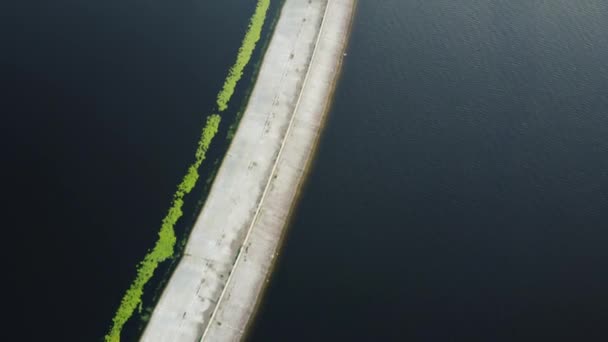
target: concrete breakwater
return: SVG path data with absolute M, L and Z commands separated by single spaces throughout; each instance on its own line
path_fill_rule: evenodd
M 191 234 L 184 254 L 162 295 L 142 336 L 142 341 L 233 341 L 241 338 L 261 296 L 288 218 L 320 131 L 337 75 L 350 25 L 355 0 L 286 0 L 247 107 L 233 141 L 224 159 L 205 204 Z

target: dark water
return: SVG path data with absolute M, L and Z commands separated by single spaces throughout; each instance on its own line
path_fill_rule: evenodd
M 250 341 L 601 341 L 608 340 L 608 48 L 608 2 L 601 0 L 468 0 L 361 0 L 343 73 L 315 164 L 284 246 L 284 250 Z
M 169 207 L 172 194 L 194 156 L 194 152 L 206 115 L 210 114 L 228 69 L 233 62 L 255 5 L 254 1 L 65 0 L 49 1 L 6 1 L 0 7 L 0 94 L 2 170 L 2 235 L 3 275 L 2 310 L 10 319 L 4 322 L 2 334 L 19 336 L 18 341 L 48 340 L 57 341 L 96 341 L 104 335 L 122 296 L 135 276 L 135 267 L 156 240 L 161 220 Z M 191 196 L 188 207 L 199 199 Z M 232 106 L 238 108 L 238 92 Z M 145 290 L 153 294 L 153 285 Z

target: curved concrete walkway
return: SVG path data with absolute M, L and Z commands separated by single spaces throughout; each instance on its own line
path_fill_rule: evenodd
M 316 142 L 335 82 L 351 20 L 355 0 L 286 0 L 247 107 L 234 139 L 223 161 L 206 202 L 189 238 L 185 253 L 165 289 L 142 336 L 142 341 L 236 341 L 240 340 L 261 296 L 288 218 Z

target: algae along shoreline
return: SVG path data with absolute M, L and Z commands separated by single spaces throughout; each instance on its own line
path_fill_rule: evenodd
M 270 0 L 258 0 L 254 13 L 250 20 L 249 26 L 238 52 L 235 64 L 231 68 L 221 90 L 217 96 L 217 114 L 211 114 L 207 119 L 206 124 L 203 128 L 195 155 L 195 161 L 187 168 L 187 172 L 174 194 L 170 209 L 162 221 L 158 239 L 153 248 L 144 258 L 142 262 L 137 266 L 137 276 L 123 297 L 113 319 L 109 331 L 103 339 L 107 342 L 120 341 L 122 329 L 137 309 L 141 310 L 144 287 L 154 274 L 160 263 L 174 256 L 176 240 L 175 225 L 183 214 L 184 197 L 195 187 L 199 178 L 199 169 L 205 159 L 207 150 L 217 133 L 222 119 L 221 115 L 227 108 L 237 85 L 243 74 L 244 69 L 248 64 L 260 38 L 270 4 Z
M 241 339 L 259 300 L 272 265 L 288 218 L 320 131 L 341 62 L 355 4 L 355 0 L 286 0 L 283 7 L 247 106 L 232 142 L 225 156 L 200 214 L 192 230 L 183 255 L 162 294 L 143 333 L 142 341 L 228 341 Z

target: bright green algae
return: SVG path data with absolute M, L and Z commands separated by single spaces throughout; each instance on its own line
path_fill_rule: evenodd
M 137 266 L 137 275 L 135 280 L 125 294 L 115 315 L 112 321 L 112 326 L 109 332 L 105 337 L 106 342 L 115 342 L 120 341 L 120 334 L 124 325 L 133 314 L 137 307 L 141 305 L 141 299 L 143 295 L 143 289 L 146 283 L 150 280 L 159 264 L 172 256 L 174 252 L 174 248 L 176 241 L 176 237 L 174 229 L 174 225 L 183 214 L 182 209 L 184 196 L 190 192 L 195 186 L 199 176 L 198 169 L 204 160 L 211 141 L 216 134 L 218 130 L 221 119 L 220 115 L 214 114 L 209 117 L 205 126 L 195 154 L 196 158 L 195 162 L 189 167 L 188 172 L 180 183 L 172 201 L 172 205 L 162 222 L 159 237 L 153 249 L 145 256 L 143 261 Z
M 228 107 L 228 103 L 234 92 L 236 85 L 242 76 L 244 69 L 250 60 L 256 45 L 260 38 L 262 29 L 270 3 L 270 0 L 259 0 L 256 7 L 254 14 L 251 19 L 248 30 L 244 38 L 241 46 L 238 52 L 236 62 L 230 70 L 222 89 L 217 98 L 217 104 L 220 111 L 224 111 Z
M 195 155 L 195 162 L 189 166 L 188 171 L 178 186 L 177 190 L 173 197 L 171 206 L 162 222 L 158 239 L 154 247 L 144 258 L 137 268 L 137 276 L 123 297 L 112 321 L 112 325 L 105 338 L 105 342 L 119 342 L 122 329 L 138 307 L 141 309 L 144 286 L 152 277 L 159 264 L 173 256 L 177 239 L 174 228 L 175 224 L 183 214 L 182 209 L 184 198 L 195 186 L 199 177 L 199 168 L 205 159 L 206 153 L 213 139 L 218 131 L 221 118 L 220 114 L 213 114 L 207 118 Z M 222 89 L 217 96 L 217 104 L 220 113 L 226 110 L 238 82 L 241 78 L 244 70 L 250 60 L 256 45 L 260 38 L 265 19 L 271 0 L 259 0 L 238 53 L 236 61 L 229 72 Z

